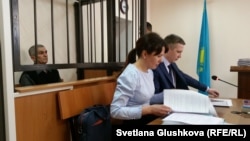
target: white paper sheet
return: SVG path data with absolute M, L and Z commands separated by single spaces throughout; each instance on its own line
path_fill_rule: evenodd
M 187 90 L 171 89 L 168 89 L 164 90 L 164 105 L 166 105 L 172 108 L 173 112 L 178 112 L 197 113 L 203 113 L 209 114 L 211 110 L 213 112 L 214 112 L 215 111 L 211 105 L 210 99 L 207 96 L 191 90 Z
M 213 98 L 212 100 L 211 98 L 211 103 L 215 106 L 219 106 L 228 107 L 232 106 L 232 100 L 230 99 L 223 99 Z
M 214 124 L 218 125 L 219 124 L 224 124 L 224 119 L 222 118 L 206 115 L 199 114 L 183 113 L 172 113 L 163 119 L 163 125 L 166 124 L 184 124 L 201 125 L 209 125 Z

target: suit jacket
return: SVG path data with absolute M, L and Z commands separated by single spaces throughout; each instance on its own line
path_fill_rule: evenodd
M 201 83 L 197 80 L 186 74 L 181 71 L 176 64 L 177 63 L 171 63 L 172 67 L 172 70 L 175 76 L 176 84 L 176 88 L 174 85 L 171 80 L 170 76 L 167 74 L 168 72 L 163 62 L 159 64 L 159 65 L 154 71 L 153 69 L 154 75 L 154 81 L 155 89 L 155 93 L 159 93 L 163 92 L 164 89 L 189 89 L 188 86 L 190 86 L 197 89 L 202 91 L 206 91 L 207 90 L 207 86 L 206 85 Z

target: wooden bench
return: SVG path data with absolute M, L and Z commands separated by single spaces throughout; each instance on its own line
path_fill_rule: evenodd
M 116 85 L 116 79 L 112 80 L 114 81 L 103 82 L 92 85 L 94 84 L 92 84 L 88 86 L 79 87 L 75 89 L 72 90 L 62 91 L 58 93 L 58 100 L 59 106 L 60 116 L 62 120 L 68 120 L 70 125 L 71 133 L 72 136 L 75 132 L 73 127 L 74 123 L 74 117 L 75 117 L 80 114 L 83 110 L 94 105 L 110 105 L 112 101 L 114 92 Z M 111 117 L 111 124 L 121 124 L 122 121 L 113 119 Z M 71 140 L 75 140 L 73 135 Z
M 21 87 L 15 87 L 15 111 L 16 127 L 17 141 L 49 141 L 51 140 L 56 141 L 67 141 L 71 140 L 71 137 L 69 125 L 70 118 L 80 113 L 84 108 L 97 104 L 110 104 L 112 100 L 116 84 L 116 77 L 109 76 L 105 77 L 101 77 L 67 82 L 54 83 L 41 85 Z
M 112 101 L 115 88 L 116 84 L 115 80 L 114 82 L 110 82 L 98 84 L 94 85 L 86 86 L 72 90 L 62 91 L 58 93 L 58 97 L 59 107 L 61 119 L 65 120 L 66 119 L 73 117 L 81 113 L 84 109 L 94 105 L 100 105 L 98 104 L 105 105 L 109 105 Z

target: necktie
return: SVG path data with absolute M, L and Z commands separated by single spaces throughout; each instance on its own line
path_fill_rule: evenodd
M 170 78 L 172 83 L 173 83 L 172 70 L 171 65 L 168 65 L 169 72 L 168 73 L 168 74 Z

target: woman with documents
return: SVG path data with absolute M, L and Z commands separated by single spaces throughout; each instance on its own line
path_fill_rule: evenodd
M 150 100 L 154 93 L 153 73 L 151 69 L 156 68 L 161 61 L 163 55 L 165 51 L 165 43 L 163 39 L 159 35 L 155 33 L 149 33 L 139 38 L 136 43 L 136 47 L 129 52 L 127 59 L 127 64 L 125 68 L 119 76 L 117 80 L 117 85 L 115 90 L 113 99 L 111 105 L 110 110 L 112 118 L 119 119 L 123 120 L 123 123 L 126 124 L 138 125 L 139 124 L 144 125 L 153 120 L 157 117 L 161 117 L 167 115 L 167 113 L 171 112 L 170 108 L 162 104 L 150 105 Z M 136 61 L 136 54 L 138 58 Z

